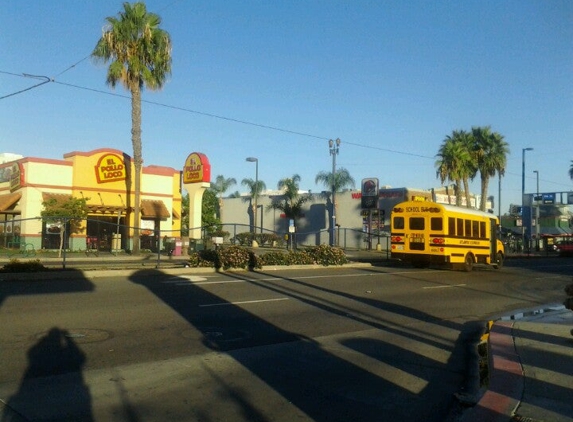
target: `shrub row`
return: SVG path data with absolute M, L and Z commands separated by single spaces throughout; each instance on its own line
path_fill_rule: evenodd
M 347 264 L 348 260 L 342 249 L 325 245 L 309 247 L 299 251 L 287 251 L 289 252 L 275 251 L 267 252 L 257 256 L 249 249 L 245 247 L 234 245 L 235 246 L 221 247 L 216 250 L 207 250 L 191 253 L 189 259 L 190 266 L 195 267 L 208 267 L 221 268 L 226 270 L 233 268 L 243 269 L 252 268 L 260 268 L 265 265 L 321 265 L 326 266 Z
M 282 244 L 282 239 L 277 234 L 273 233 L 258 233 L 244 232 L 238 234 L 230 240 L 234 243 L 237 243 L 242 246 L 251 246 L 253 240 L 257 241 L 260 246 L 272 246 L 275 242 L 278 244 Z
M 1 271 L 8 273 L 19 273 L 36 272 L 45 271 L 46 269 L 39 259 L 31 260 L 27 262 L 22 262 L 17 259 L 10 259 L 10 261 L 2 267 Z

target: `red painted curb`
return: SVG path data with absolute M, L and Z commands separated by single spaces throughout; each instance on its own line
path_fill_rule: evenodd
M 524 386 L 523 371 L 519 356 L 516 350 L 512 333 L 513 322 L 495 322 L 491 328 L 488 345 L 489 377 L 489 385 L 488 389 L 473 409 L 464 417 L 463 421 L 474 421 L 505 422 L 510 421 L 522 398 Z

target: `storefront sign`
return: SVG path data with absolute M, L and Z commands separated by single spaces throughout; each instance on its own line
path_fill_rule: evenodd
M 361 200 L 361 207 L 364 209 L 374 209 L 378 207 L 378 188 L 379 182 L 377 178 L 362 179 Z
M 207 158 L 204 154 L 194 152 L 189 155 L 186 160 L 183 173 L 183 184 L 205 182 L 210 183 L 210 175 L 211 169 L 210 164 Z
M 98 183 L 105 183 L 126 180 L 127 173 L 124 161 L 121 157 L 115 154 L 104 154 L 99 159 L 95 167 L 96 178 Z
M 13 192 L 21 188 L 24 183 L 24 170 L 20 162 L 16 162 L 11 166 L 10 183 L 10 191 Z

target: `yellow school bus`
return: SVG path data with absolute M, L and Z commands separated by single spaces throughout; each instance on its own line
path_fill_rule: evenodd
M 446 264 L 453 268 L 460 268 L 470 272 L 475 264 L 487 264 L 501 269 L 505 256 L 505 248 L 498 235 L 498 220 L 495 215 L 481 211 L 444 204 L 431 202 L 407 201 L 394 206 L 391 216 L 391 256 L 418 267 L 428 266 L 432 264 Z

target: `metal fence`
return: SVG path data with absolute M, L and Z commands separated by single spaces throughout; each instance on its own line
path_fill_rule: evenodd
M 116 222 L 105 221 L 95 218 L 89 218 L 71 223 L 69 218 L 63 217 L 57 220 L 53 217 L 47 218 L 37 217 L 26 219 L 15 219 L 0 221 L 0 249 L 8 251 L 19 251 L 31 255 L 36 251 L 47 250 L 85 251 L 87 253 L 104 251 L 113 252 L 128 251 L 132 249 L 132 233 L 135 228 Z M 255 234 L 252 226 L 243 224 L 225 224 L 216 228 L 210 227 L 200 227 L 189 230 L 199 229 L 201 235 L 201 239 L 191 239 L 181 236 L 181 231 L 151 229 L 139 226 L 140 236 L 140 250 L 154 252 L 173 250 L 175 242 L 184 250 L 192 250 L 211 249 L 219 245 L 244 244 L 244 239 L 253 236 L 261 246 L 288 249 L 331 244 L 331 232 L 327 230 L 304 232 L 281 232 L 258 228 Z M 387 250 L 389 246 L 389 237 L 353 229 L 338 227 L 335 233 L 334 245 L 344 249 L 361 250 L 378 249 Z

